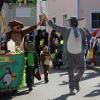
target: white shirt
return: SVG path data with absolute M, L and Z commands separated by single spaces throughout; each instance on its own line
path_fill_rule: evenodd
M 80 31 L 78 30 L 79 37 L 77 38 L 75 38 L 74 33 L 73 34 L 74 30 L 72 28 L 68 38 L 67 43 L 67 49 L 69 53 L 76 54 L 80 53 L 82 50 L 82 39 Z

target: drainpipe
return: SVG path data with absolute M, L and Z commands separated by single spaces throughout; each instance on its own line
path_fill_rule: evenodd
M 73 0 L 73 12 L 72 16 L 74 16 L 78 17 L 78 0 Z

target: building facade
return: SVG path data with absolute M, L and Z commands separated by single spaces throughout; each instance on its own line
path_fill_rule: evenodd
M 91 31 L 95 30 L 97 27 L 100 27 L 100 7 L 99 3 L 100 5 L 100 0 L 78 0 L 78 15 L 79 17 L 83 17 L 86 18 L 87 26 L 87 28 Z
M 11 3 L 7 2 L 5 3 L 4 4 L 2 8 L 2 12 L 4 17 L 5 17 L 6 31 L 10 30 L 9 29 L 8 25 L 9 21 L 13 20 L 17 20 L 22 22 L 24 25 L 25 26 L 27 27 L 33 25 L 37 23 L 37 7 L 36 3 L 30 3 L 32 2 L 28 3 L 24 4 L 26 3 Z
M 48 19 L 51 19 L 57 24 L 66 26 L 66 19 L 67 19 L 71 16 L 76 16 L 80 18 L 84 18 L 86 19 L 82 22 L 80 22 L 82 26 L 86 27 L 91 31 L 95 30 L 98 27 L 100 27 L 100 8 L 99 3 L 100 5 L 100 0 L 31 0 L 29 1 L 34 1 L 36 2 L 35 6 L 32 2 L 30 5 L 17 5 L 13 4 L 12 6 L 9 6 L 6 4 L 5 3 L 3 7 L 5 19 L 7 31 L 8 29 L 7 24 L 8 24 L 10 17 L 11 19 L 11 16 L 14 21 L 15 19 L 23 22 L 25 26 L 29 26 L 34 24 L 39 21 L 39 15 L 43 14 L 41 13 L 46 13 L 46 14 L 48 17 Z M 40 26 L 39 28 L 41 28 Z
M 91 31 L 95 30 L 98 27 L 100 27 L 100 7 L 99 3 L 100 5 L 100 0 L 48 0 L 48 17 L 49 19 L 53 19 L 54 22 L 60 25 L 64 25 L 65 21 L 65 19 L 67 19 L 71 16 L 76 16 L 80 18 L 84 18 L 86 19 L 82 22 L 79 23 L 84 27 L 88 28 Z
M 53 19 L 54 22 L 58 24 L 63 25 L 64 23 L 64 19 L 66 19 L 70 16 L 72 16 L 73 8 L 72 9 L 73 5 L 73 0 L 48 0 L 48 17 L 49 19 Z

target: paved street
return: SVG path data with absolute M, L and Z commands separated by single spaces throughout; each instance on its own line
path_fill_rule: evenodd
M 100 100 L 100 73 L 95 71 L 89 70 L 85 71 L 85 73 L 80 83 L 81 85 L 81 89 L 79 93 L 73 96 L 71 96 L 69 95 L 68 80 L 68 75 L 66 70 L 60 70 L 62 71 L 57 70 L 55 71 L 51 71 L 50 75 L 49 76 L 49 80 L 50 80 L 48 84 L 45 84 L 43 80 L 43 74 L 42 76 L 42 80 L 40 81 L 39 81 L 35 79 L 35 87 L 32 88 L 34 88 L 32 92 L 28 93 L 27 89 L 25 88 L 20 90 L 17 94 L 12 96 L 13 95 L 9 94 L 11 96 L 6 95 L 5 99 L 4 97 L 1 99 L 0 97 L 0 100 L 95 100 Z

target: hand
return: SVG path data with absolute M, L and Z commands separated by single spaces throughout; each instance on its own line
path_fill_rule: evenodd
M 38 26 L 42 24 L 43 24 L 43 22 L 48 20 L 45 14 L 44 13 L 40 16 L 40 18 L 41 16 L 40 21 L 37 25 Z
M 38 23 L 37 26 L 41 25 L 43 22 L 42 18 Z
M 42 19 L 47 21 L 48 20 L 46 14 L 43 13 L 42 16 L 43 16 Z

